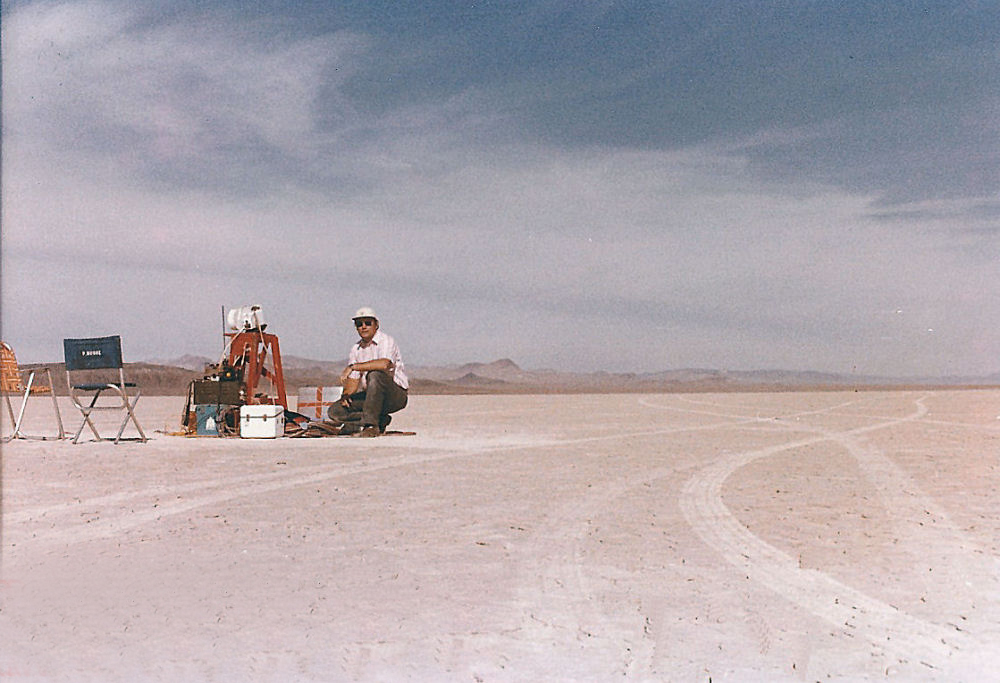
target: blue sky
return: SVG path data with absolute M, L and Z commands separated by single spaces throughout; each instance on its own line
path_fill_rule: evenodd
M 220 352 L 222 307 L 260 303 L 286 354 L 341 359 L 354 336 L 349 317 L 359 305 L 373 305 L 412 365 L 512 358 L 526 368 L 645 371 L 687 367 L 801 369 L 895 375 L 981 374 L 1000 371 L 1000 5 L 990 2 L 611 2 L 461 3 L 323 2 L 8 2 L 3 5 L 3 137 L 2 334 L 24 361 L 58 360 L 63 337 L 122 333 L 128 360 Z

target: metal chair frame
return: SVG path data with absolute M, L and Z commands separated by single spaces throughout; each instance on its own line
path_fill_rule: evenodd
M 144 442 L 148 440 L 133 411 L 142 393 L 134 383 L 126 382 L 123 367 L 120 335 L 96 338 L 78 339 L 64 339 L 64 352 L 66 364 L 67 384 L 71 400 L 81 412 L 83 419 L 72 440 L 74 444 L 78 443 L 84 427 L 88 426 L 98 441 L 112 441 L 117 444 L 123 441 L 137 441 Z M 91 419 L 92 412 L 105 410 L 121 410 L 125 414 L 114 439 L 102 437 Z M 119 381 L 73 384 L 71 374 L 74 370 L 117 369 Z M 98 400 L 104 392 L 110 392 L 121 401 L 108 405 L 98 405 Z M 123 438 L 124 430 L 131 420 L 140 437 Z M 127 388 L 136 388 L 136 392 L 130 396 Z M 84 402 L 92 391 L 89 404 Z
M 12 433 L 0 440 L 5 443 L 15 439 L 45 440 L 64 439 L 66 436 L 54 388 L 51 371 L 48 367 L 27 370 L 27 380 L 23 380 L 23 371 L 18 368 L 16 374 L 17 388 L 12 392 L 8 382 L 3 383 L 3 396 L 13 427 Z M 58 427 L 58 436 L 30 435 L 23 432 L 21 428 L 30 395 L 40 393 L 39 388 L 47 391 L 51 397 Z M 11 393 L 21 396 L 21 403 L 16 418 L 11 401 Z M 36 377 L 41 372 L 45 373 L 48 379 L 48 387 L 34 385 Z M 5 350 L 10 351 L 12 357 L 13 351 L 4 343 Z

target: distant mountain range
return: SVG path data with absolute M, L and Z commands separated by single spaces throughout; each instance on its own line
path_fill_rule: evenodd
M 587 372 L 567 372 L 548 369 L 526 370 L 510 359 L 505 358 L 486 363 L 475 362 L 456 365 L 436 366 L 407 365 L 413 393 L 595 393 L 735 391 L 923 387 L 973 387 L 1000 386 L 1000 373 L 979 377 L 885 377 L 782 370 L 731 371 L 711 369 L 682 369 L 645 373 Z M 136 364 L 158 389 L 149 388 L 152 393 L 184 393 L 188 381 L 204 374 L 206 365 L 215 361 L 205 356 L 186 355 L 178 358 Z M 287 391 L 293 394 L 302 386 L 326 386 L 337 384 L 346 360 L 326 361 L 286 355 L 281 358 Z M 151 376 L 160 375 L 160 382 Z

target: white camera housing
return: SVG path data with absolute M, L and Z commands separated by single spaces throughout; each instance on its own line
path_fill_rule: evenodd
M 257 330 L 264 331 L 266 324 L 260 305 L 244 305 L 246 306 L 235 307 L 230 309 L 227 316 L 227 323 L 230 329 L 234 331 L 248 331 Z

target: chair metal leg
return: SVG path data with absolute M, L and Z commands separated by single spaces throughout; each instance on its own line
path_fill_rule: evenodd
M 145 434 L 134 413 L 135 406 L 138 402 L 140 394 L 137 393 L 129 409 L 129 413 L 134 424 L 141 438 L 141 442 L 145 443 L 148 439 Z
M 54 391 L 52 391 L 51 396 L 58 426 L 58 439 L 61 440 L 67 438 L 58 404 L 57 398 Z
M 26 435 L 21 430 L 29 396 L 30 397 L 37 370 L 33 370 L 29 372 L 24 391 L 21 395 L 21 405 L 15 418 L 9 394 L 5 392 L 4 397 L 12 423 L 13 430 L 11 435 L 2 439 L 6 442 L 15 439 L 32 439 L 47 440 L 54 437 Z M 48 368 L 44 368 L 49 380 L 50 394 L 52 400 L 58 428 L 58 436 L 53 438 L 64 439 L 66 435 L 52 381 L 51 372 Z
M 80 424 L 80 425 L 73 437 L 71 441 L 74 445 L 79 443 L 79 438 L 82 432 L 84 427 L 89 421 L 89 417 L 85 414 L 84 420 Z M 90 427 L 93 429 L 93 426 Z
M 90 414 L 94 407 L 101 392 L 100 390 L 95 394 L 87 409 L 78 404 L 84 419 L 81 423 L 71 443 L 77 444 L 80 436 L 83 430 L 84 426 L 89 426 L 95 437 L 99 441 L 103 440 L 91 419 Z
M 11 434 L 2 438 L 2 442 L 6 443 L 16 438 L 16 431 L 15 426 L 17 423 L 12 406 L 9 393 L 5 391 L 3 393 L 3 398 L 7 408 L 8 413 L 10 417 L 10 422 L 13 430 Z
M 79 443 L 79 438 L 83 430 L 83 426 L 88 426 L 94 435 L 95 439 L 99 441 L 104 440 L 100 435 L 96 427 L 91 420 L 89 410 L 85 416 L 84 420 L 81 424 L 73 440 L 74 445 L 75 444 Z
M 148 440 L 137 420 L 134 414 L 134 409 L 139 399 L 140 394 L 136 394 L 130 406 L 127 398 L 123 399 L 125 404 L 126 415 L 122 422 L 114 442 L 118 444 L 121 440 L 122 435 L 129 421 L 132 421 L 140 435 L 139 441 L 144 443 Z
M 23 438 L 20 431 L 21 425 L 27 405 L 27 401 L 34 381 L 34 372 L 30 372 L 22 397 L 20 409 L 18 413 L 17 419 L 14 425 L 14 436 L 17 438 Z
M 72 439 L 73 444 L 79 443 L 79 439 L 85 426 L 89 427 L 97 441 L 113 441 L 116 445 L 123 441 L 139 441 L 144 443 L 149 440 L 135 416 L 134 409 L 141 394 L 136 394 L 131 402 L 126 394 L 120 389 L 114 385 L 109 385 L 107 389 L 113 389 L 118 392 L 122 402 L 121 407 L 115 406 L 107 406 L 95 407 L 104 389 L 97 390 L 89 405 L 85 406 L 78 401 L 74 401 L 84 418 Z M 113 439 L 109 437 L 102 437 L 90 417 L 91 413 L 95 410 L 114 410 L 119 408 L 125 413 L 116 435 Z M 123 439 L 122 435 L 130 420 L 133 423 L 139 434 L 139 438 L 131 438 Z
M 55 391 L 54 384 L 52 380 L 51 371 L 48 367 L 44 369 L 48 376 L 49 386 L 51 388 L 50 395 L 56 417 L 58 428 L 58 439 L 61 440 L 66 438 L 64 427 Z

